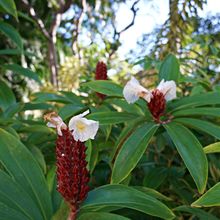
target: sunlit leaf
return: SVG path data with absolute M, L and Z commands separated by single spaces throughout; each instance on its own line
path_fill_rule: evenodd
M 220 183 L 217 183 L 216 185 L 211 188 L 203 195 L 197 200 L 194 203 L 193 202 L 191 206 L 196 207 L 205 207 L 220 206 Z
M 214 143 L 207 146 L 203 148 L 203 149 L 206 154 L 211 153 L 220 153 L 220 142 L 216 142 L 218 143 Z

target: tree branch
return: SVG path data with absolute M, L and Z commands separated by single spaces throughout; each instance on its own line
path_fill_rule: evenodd
M 135 8 L 138 3 L 140 0 L 136 0 L 133 4 L 131 8 L 130 9 L 133 13 L 133 17 L 130 23 L 124 28 L 120 31 L 118 32 L 116 29 L 115 25 L 113 25 L 114 29 L 114 39 L 119 39 L 121 34 L 127 30 L 134 25 L 137 14 L 137 12 L 139 9 L 140 8 Z
M 78 42 L 78 38 L 80 30 L 83 20 L 85 13 L 87 9 L 87 4 L 86 0 L 82 0 L 82 9 L 80 13 L 79 14 L 79 15 L 74 22 L 76 27 L 74 30 L 73 35 L 72 48 L 73 52 L 77 50 L 79 57 L 80 58 L 78 43 L 76 42 Z
M 30 15 L 32 17 L 39 27 L 44 36 L 49 40 L 50 39 L 50 35 L 48 31 L 47 31 L 43 22 L 38 16 L 37 13 L 36 13 L 34 8 L 29 4 L 28 0 L 21 0 L 24 6 Z

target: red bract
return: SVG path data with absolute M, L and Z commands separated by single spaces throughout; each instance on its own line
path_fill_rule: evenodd
M 155 121 L 159 123 L 160 122 L 160 118 L 164 113 L 166 106 L 166 101 L 163 93 L 161 92 L 157 89 L 155 89 L 152 93 L 152 97 L 149 103 L 148 102 L 148 107 L 151 113 L 154 118 Z
M 96 72 L 95 79 L 98 80 L 107 80 L 107 67 L 105 63 L 101 61 L 99 61 L 96 66 Z M 96 93 L 99 98 L 104 99 L 105 97 L 105 95 L 100 93 Z
M 56 155 L 57 163 L 56 161 L 57 169 L 57 183 L 58 181 L 57 189 L 66 201 L 70 205 L 71 209 L 71 213 L 70 214 L 69 219 L 74 220 L 78 211 L 79 205 L 86 197 L 89 190 L 88 184 L 89 180 L 89 173 L 86 167 L 87 163 L 85 159 L 87 154 L 85 153 L 86 149 L 85 144 L 79 141 L 75 141 L 69 129 L 63 130 L 62 131 L 62 136 L 58 136 L 56 144 Z

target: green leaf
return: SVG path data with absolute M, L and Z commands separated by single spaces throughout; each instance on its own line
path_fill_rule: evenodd
M 205 107 L 201 107 L 201 108 L 182 109 L 176 111 L 171 114 L 174 116 L 185 116 L 196 115 L 209 116 L 220 117 L 220 108 Z
M 9 64 L 5 65 L 2 65 L 2 67 L 8 70 L 10 70 L 14 72 L 24 76 L 30 79 L 32 79 L 39 83 L 41 83 L 41 82 L 38 75 L 34 72 L 27 68 L 23 68 L 22 66 L 15 64 Z
M 0 220 L 4 220 L 8 219 L 13 220 L 29 220 L 31 219 L 25 216 L 25 215 L 20 212 L 16 210 L 11 208 L 4 203 L 0 202 Z
M 217 183 L 216 185 L 211 188 L 203 195 L 197 200 L 194 203 L 193 202 L 191 206 L 196 207 L 205 207 L 220 206 L 220 183 Z
M 148 187 L 156 189 L 164 182 L 167 177 L 168 173 L 166 168 L 162 167 L 156 167 L 152 168 L 146 173 L 143 181 L 143 185 Z
M 149 142 L 152 137 L 156 131 L 158 127 L 158 126 L 153 123 L 145 123 L 135 130 L 128 138 L 123 144 L 117 156 L 113 167 L 111 181 L 113 183 L 119 183 L 126 178 L 129 174 L 135 167 L 139 161 L 146 150 Z
M 82 84 L 82 86 L 84 86 L 88 87 L 94 91 L 97 92 L 110 96 L 115 96 L 122 97 L 122 87 L 115 83 L 109 80 L 95 80 L 97 81 L 92 81 L 85 83 Z
M 5 111 L 3 115 L 4 115 L 5 118 L 12 118 L 14 115 L 22 110 L 24 105 L 22 104 L 24 103 L 15 103 L 11 105 L 5 110 Z
M 27 102 L 29 103 L 24 103 L 23 111 L 30 110 L 39 110 L 37 109 L 46 110 L 50 110 L 54 108 L 54 106 L 46 103 L 35 103 Z
M 170 123 L 164 126 L 175 145 L 186 166 L 195 182 L 199 192 L 202 193 L 204 192 L 206 186 L 208 173 L 208 164 L 207 159 L 205 153 L 204 153 L 201 145 L 197 139 L 187 128 L 180 124 L 173 122 Z
M 173 210 L 177 211 L 190 213 L 196 216 L 201 220 L 218 220 L 218 218 L 217 218 L 213 215 L 203 210 L 196 208 L 194 208 L 186 206 L 180 206 L 176 208 Z
M 51 194 L 51 196 L 53 207 L 53 213 L 55 213 L 60 207 L 63 200 L 63 199 L 60 194 L 57 190 L 57 186 L 56 171 L 56 166 L 54 166 L 56 165 L 52 166 L 49 170 L 47 174 L 47 182 L 50 194 Z
M 142 186 L 136 186 L 132 187 L 142 192 L 147 194 L 148 195 L 160 200 L 171 201 L 172 199 L 166 196 L 155 190 L 154 189 Z
M 168 105 L 170 109 L 171 108 L 175 110 L 183 108 L 187 108 L 191 107 L 202 106 L 209 105 L 220 104 L 220 97 L 219 92 L 207 92 L 207 93 L 191 96 L 184 97 L 174 102 L 170 102 Z
M 109 112 L 98 112 L 92 113 L 86 118 L 92 119 L 98 121 L 101 125 L 106 124 L 116 124 L 126 122 L 128 122 L 132 120 L 136 119 L 141 116 L 135 114 L 123 112 L 113 112 L 107 111 Z
M 23 186 L 15 182 L 12 178 L 2 171 L 0 169 L 0 180 L 1 178 L 0 185 L 0 201 L 10 208 L 13 209 L 21 214 L 25 215 L 25 219 L 32 219 L 39 220 L 43 218 L 39 209 L 33 200 L 24 190 Z M 9 219 L 11 220 L 9 212 L 6 218 L 5 216 L 5 219 Z M 0 205 L 0 213 L 2 212 L 2 208 Z M 0 216 L 0 220 L 1 218 L 3 216 Z
M 42 170 L 45 175 L 46 172 L 46 163 L 44 157 L 44 156 L 39 148 L 35 146 L 31 146 L 30 149 L 31 152 L 34 157 L 38 163 Z
M 96 220 L 129 220 L 131 219 L 118 215 L 105 212 L 86 212 L 88 213 L 84 213 L 77 219 L 80 220 L 89 220 L 87 219 Z
M 8 13 L 15 17 L 17 21 L 18 17 L 17 19 L 17 13 L 16 6 L 14 2 L 14 0 L 1 0 L 0 2 L 0 6 Z
M 84 202 L 81 207 L 81 211 L 89 211 L 95 208 L 104 206 L 125 207 L 140 211 L 147 214 L 165 219 L 171 219 L 175 217 L 171 210 L 161 202 L 154 198 L 130 187 L 123 185 L 118 185 L 112 184 L 114 185 L 107 185 L 99 187 L 89 192 L 87 199 Z
M 116 106 L 117 107 L 121 107 L 119 108 L 123 109 L 123 111 L 136 114 L 140 115 L 144 115 L 144 114 L 141 109 L 136 103 L 132 104 L 132 105 L 127 103 L 127 101 L 120 99 L 116 98 L 118 99 L 106 99 L 105 102 L 109 103 Z
M 16 138 L 12 135 L 6 132 L 2 129 L 0 129 L 0 159 L 3 165 L 17 183 L 21 185 L 24 190 L 28 193 L 35 202 L 39 208 L 42 213 L 43 219 L 47 220 L 51 218 L 52 214 L 52 206 L 50 196 L 43 173 L 39 166 L 31 154 L 23 144 Z
M 63 96 L 53 93 L 39 92 L 35 93 L 33 95 L 35 98 L 33 102 L 36 103 L 52 102 L 67 103 L 71 103 L 71 101 L 67 98 Z
M 185 124 L 185 125 L 195 129 L 198 130 L 202 131 L 215 137 L 218 139 L 220 139 L 220 126 L 218 126 L 212 123 L 207 121 L 203 121 L 199 119 L 189 118 L 178 118 L 174 120 L 180 123 Z
M 84 106 L 84 104 L 82 102 L 82 98 L 78 96 L 72 92 L 62 91 L 60 91 L 61 94 L 65 96 L 66 100 L 67 99 L 72 103 L 79 106 Z
M 2 32 L 13 41 L 20 50 L 24 49 L 23 48 L 23 45 L 22 40 L 19 34 L 15 28 L 8 24 L 4 22 L 0 21 L 0 31 Z
M 15 96 L 14 95 L 12 91 L 9 87 L 5 82 L 0 80 L 0 108 L 4 109 L 3 110 L 3 111 L 7 109 L 10 106 L 14 105 L 16 102 Z
M 17 49 L 3 49 L 1 50 L 0 51 L 0 55 L 20 55 L 21 54 L 21 50 Z
M 33 133 L 40 132 L 38 133 L 50 134 L 52 130 L 45 125 L 32 125 L 30 126 L 24 126 L 17 129 L 18 132 L 22 132 Z
M 81 106 L 74 104 L 68 104 L 66 105 L 60 109 L 58 113 L 60 117 L 64 120 L 68 119 L 69 117 L 73 116 L 80 111 L 82 111 L 83 108 L 81 104 Z
M 167 80 L 173 80 L 177 82 L 179 78 L 180 72 L 180 67 L 178 59 L 172 54 L 169 54 L 165 59 L 162 64 L 159 71 L 159 79 L 162 80 L 162 79 Z
M 206 154 L 211 153 L 220 153 L 220 142 L 216 142 L 218 143 L 214 143 L 207 146 L 203 148 L 203 149 Z

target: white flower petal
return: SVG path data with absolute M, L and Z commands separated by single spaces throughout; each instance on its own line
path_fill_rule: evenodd
M 78 117 L 82 118 L 90 113 L 90 110 L 89 109 L 84 112 L 76 116 L 73 117 Z
M 81 117 L 81 114 L 80 117 L 76 116 L 73 117 L 69 122 L 69 128 L 72 132 L 74 138 L 77 142 L 78 140 L 82 142 L 83 142 L 89 139 L 94 139 L 95 136 L 97 132 L 99 127 L 99 123 L 93 120 L 89 120 L 85 118 Z
M 129 104 L 136 102 L 139 98 L 140 97 L 144 98 L 147 102 L 149 102 L 151 97 L 151 93 L 146 89 L 142 86 L 140 84 L 133 76 L 130 81 L 128 81 L 123 90 L 123 94 L 126 100 Z
M 159 90 L 164 94 L 166 101 L 168 101 L 172 100 L 176 98 L 176 85 L 175 81 L 171 80 L 172 81 L 166 81 L 163 79 L 159 84 L 157 87 L 158 91 Z
M 57 130 L 58 135 L 62 136 L 62 129 L 67 129 L 67 128 L 66 124 L 65 124 L 60 116 L 59 116 L 54 112 L 50 113 L 49 112 L 46 116 L 45 114 L 45 120 L 46 120 L 50 121 L 47 124 L 47 126 L 52 128 L 56 128 Z
M 51 128 L 56 128 L 56 125 L 52 124 L 54 123 L 48 122 L 46 125 Z

